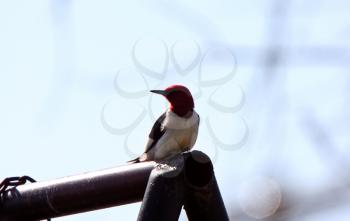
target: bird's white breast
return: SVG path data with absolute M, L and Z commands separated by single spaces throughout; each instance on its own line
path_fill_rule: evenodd
M 171 111 L 167 111 L 165 119 L 162 125 L 165 129 L 165 133 L 162 137 L 157 143 L 154 149 L 154 159 L 160 159 L 185 151 L 189 150 L 192 148 L 196 141 L 198 133 L 199 120 L 199 116 L 194 110 L 192 116 L 188 118 L 180 117 Z
M 163 127 L 170 129 L 187 130 L 185 129 L 191 128 L 197 125 L 198 125 L 199 116 L 194 110 L 192 116 L 188 118 L 182 117 L 180 117 L 170 110 L 169 109 L 166 113 L 166 115 L 165 119 L 163 123 Z

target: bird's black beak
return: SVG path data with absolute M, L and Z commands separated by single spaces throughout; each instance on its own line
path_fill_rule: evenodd
M 167 92 L 163 90 L 150 90 L 150 92 L 158 94 L 165 96 L 167 95 Z

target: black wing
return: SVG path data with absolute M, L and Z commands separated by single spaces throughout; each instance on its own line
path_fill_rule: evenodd
M 165 133 L 166 129 L 162 127 L 162 124 L 165 119 L 166 116 L 166 112 L 165 112 L 157 119 L 153 126 L 149 135 L 150 140 L 146 147 L 145 152 L 146 153 L 152 148 L 153 148 L 158 141 L 163 135 Z

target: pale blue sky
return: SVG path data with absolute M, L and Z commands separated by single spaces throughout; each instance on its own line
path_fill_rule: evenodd
M 255 176 L 269 177 L 277 182 L 283 193 L 292 194 L 298 192 L 297 198 L 320 195 L 332 187 L 345 185 L 346 173 L 338 165 L 339 160 L 349 160 L 349 82 L 349 4 L 346 0 L 300 1 L 232 1 L 142 1 L 40 0 L 30 1 L 18 0 L 8 1 L 0 0 L 0 147 L 1 153 L 0 178 L 25 174 L 39 180 L 47 180 L 120 165 L 131 158 L 124 146 L 134 154 L 141 153 L 153 118 L 166 109 L 161 98 L 145 93 L 141 93 L 137 99 L 123 95 L 115 87 L 131 92 L 140 90 L 159 89 L 174 83 L 184 83 L 196 96 L 196 109 L 202 117 L 199 138 L 195 148 L 204 151 L 213 159 L 218 180 L 224 200 L 230 212 L 243 220 L 247 218 L 239 204 L 240 186 Z M 63 221 L 115 220 L 118 216 L 126 220 L 136 220 L 140 203 L 55 219 Z M 299 212 L 310 205 L 297 205 L 288 220 L 348 220 L 348 209 L 345 203 L 337 207 L 316 209 L 309 213 Z M 102 125 L 101 114 L 110 126 L 127 126 L 144 110 L 146 115 L 137 127 L 132 129 L 128 141 L 126 134 L 114 134 Z M 180 64 L 186 65 L 192 62 L 198 50 L 200 58 L 187 75 L 182 75 L 175 67 L 171 55 L 174 43 L 174 59 Z M 157 79 L 136 68 L 137 64 L 144 64 L 150 69 L 160 72 L 168 57 L 169 65 L 162 79 Z M 215 139 L 227 144 L 238 143 L 245 133 L 245 123 L 249 129 L 247 142 L 238 148 L 222 147 Z M 265 49 L 278 50 L 281 60 L 267 61 L 270 55 Z M 242 90 L 245 97 L 242 108 L 226 112 L 219 105 L 234 107 L 243 99 Z M 132 58 L 132 50 L 136 43 L 136 64 Z M 229 76 L 225 81 L 214 84 L 213 80 Z M 284 2 L 277 11 L 272 10 L 277 2 Z M 115 78 L 118 72 L 120 77 L 115 86 Z M 207 122 L 217 138 L 211 135 Z M 344 195 L 349 194 L 348 186 L 344 191 Z M 235 55 L 232 59 L 228 51 Z M 207 86 L 204 81 L 212 82 Z

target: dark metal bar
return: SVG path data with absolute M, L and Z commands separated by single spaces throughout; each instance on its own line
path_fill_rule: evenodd
M 138 217 L 138 221 L 177 221 L 179 217 L 183 203 L 184 192 L 184 183 L 181 174 L 179 174 L 177 169 L 166 164 L 163 165 L 159 164 L 152 172 L 150 176 L 141 208 Z
M 190 221 L 214 221 L 218 220 L 223 221 L 229 221 L 229 217 L 225 208 L 224 203 L 219 190 L 214 173 L 212 164 L 208 156 L 201 152 L 197 151 L 194 151 L 186 158 L 185 163 L 184 177 L 186 181 L 187 188 L 184 206 L 187 216 Z
M 138 221 L 177 221 L 183 205 L 190 221 L 229 221 L 228 216 L 216 182 L 211 161 L 204 153 L 196 151 L 180 154 L 162 163 L 147 162 L 128 165 L 120 167 L 63 178 L 51 181 L 29 184 L 10 189 L 0 196 L 0 221 L 30 221 L 56 217 L 110 207 L 144 200 L 140 210 Z
M 140 201 L 142 200 L 149 176 L 155 165 L 154 161 L 153 162 L 141 163 L 128 165 L 115 168 L 68 177 L 63 178 L 51 181 L 28 184 L 10 189 L 3 194 L 0 199 L 0 221 L 9 220 L 37 220 L 67 215 L 110 207 Z
M 142 205 L 139 214 L 138 221 L 161 221 L 166 220 L 173 221 L 177 221 L 183 204 L 190 221 L 227 221 L 229 220 L 215 177 L 213 170 L 213 166 L 208 156 L 199 151 L 193 151 L 184 153 L 169 160 L 164 164 L 159 164 L 152 172 L 147 187 Z

